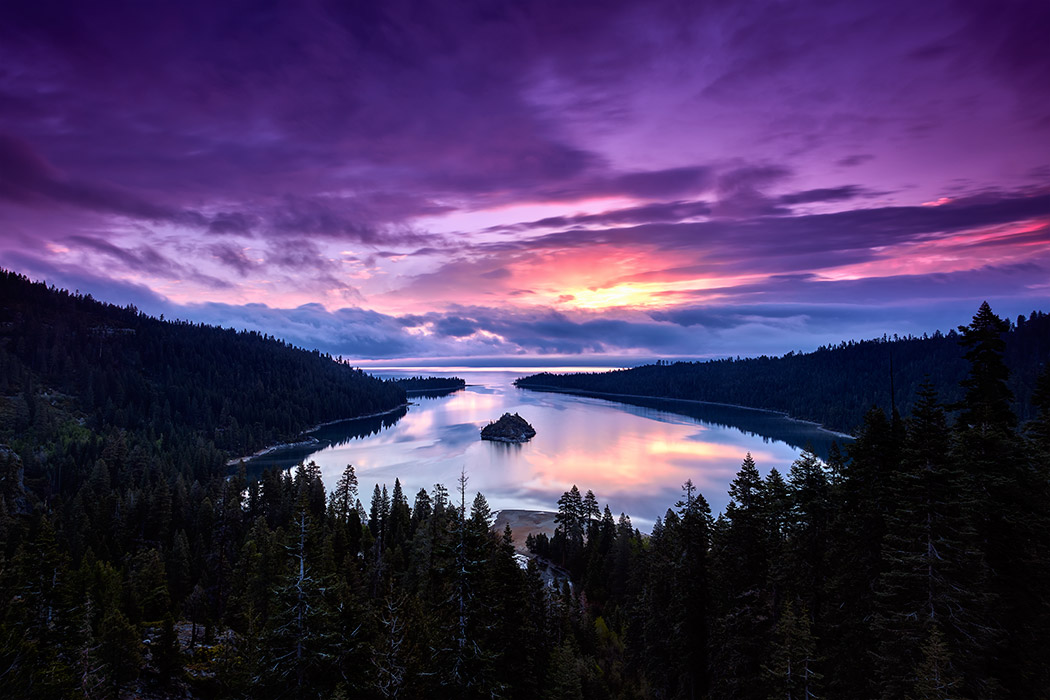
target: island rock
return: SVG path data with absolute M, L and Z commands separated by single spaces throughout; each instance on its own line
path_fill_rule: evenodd
M 488 424 L 481 432 L 481 438 L 488 440 L 519 443 L 529 441 L 536 433 L 535 429 L 526 421 L 517 414 L 505 413 L 498 421 Z

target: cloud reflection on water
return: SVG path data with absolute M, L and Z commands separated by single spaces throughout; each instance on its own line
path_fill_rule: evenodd
M 326 486 L 332 488 L 347 463 L 354 465 L 360 481 L 361 500 L 367 506 L 376 483 L 392 487 L 396 476 L 410 500 L 418 490 L 442 482 L 452 491 L 462 468 L 468 475 L 468 503 L 479 490 L 494 508 L 556 509 L 557 498 L 574 484 L 594 491 L 603 506 L 607 502 L 615 513 L 625 511 L 640 527 L 647 527 L 679 498 L 681 484 L 688 478 L 700 487 L 716 514 L 725 507 L 727 487 L 749 450 L 764 472 L 774 466 L 784 474 L 807 441 L 827 445 L 831 436 L 812 425 L 770 414 L 718 407 L 646 402 L 640 406 L 563 394 L 526 391 L 511 385 L 517 373 L 488 370 L 471 374 L 466 388 L 443 397 L 416 400 L 400 420 L 387 419 L 365 429 L 350 422 L 319 432 L 320 448 L 275 455 L 251 465 L 256 472 L 263 466 L 287 467 L 303 459 L 314 459 L 321 467 Z M 519 413 L 537 428 L 537 436 L 527 444 L 513 445 L 479 440 L 479 429 L 505 412 Z M 702 410 L 702 416 L 674 413 L 669 408 L 695 413 Z M 352 434 L 349 439 L 339 437 L 339 430 Z

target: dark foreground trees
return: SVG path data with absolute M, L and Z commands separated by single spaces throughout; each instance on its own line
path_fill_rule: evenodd
M 539 556 L 521 568 L 508 533 L 491 531 L 489 502 L 462 483 L 406 494 L 398 480 L 371 493 L 370 509 L 361 503 L 355 471 L 349 464 L 329 494 L 315 465 L 266 474 L 256 482 L 227 474 L 201 443 L 179 437 L 171 445 L 135 431 L 85 428 L 48 401 L 37 404 L 32 426 L 48 442 L 34 450 L 0 448 L 0 679 L 5 697 L 501 698 L 1047 698 L 1050 615 L 1049 371 L 1039 381 L 1032 421 L 1019 426 L 1004 392 L 997 318 L 984 307 L 962 332 L 972 364 L 962 406 L 946 406 L 931 386 L 921 389 L 908 416 L 869 411 L 854 443 L 825 462 L 806 451 L 792 465 L 763 465 L 746 456 L 730 488 L 731 504 L 717 519 L 691 481 L 683 485 L 681 498 L 643 536 L 623 513 L 618 517 L 590 491 L 572 486 L 560 500 L 556 535 L 531 541 Z M 47 478 L 60 465 L 76 473 Z M 203 470 L 183 468 L 192 458 Z

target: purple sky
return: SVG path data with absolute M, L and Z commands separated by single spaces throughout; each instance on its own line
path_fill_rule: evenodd
M 780 354 L 845 339 L 946 329 L 967 321 L 983 299 L 1005 317 L 1050 305 L 1050 2 L 939 2 L 562 1 L 364 2 L 14 2 L 0 5 L 0 266 L 157 314 L 260 330 L 357 360 L 540 356 L 560 364 L 600 352 L 616 363 L 631 357 Z

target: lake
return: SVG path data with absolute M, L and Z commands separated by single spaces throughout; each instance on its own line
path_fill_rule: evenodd
M 728 502 L 727 489 L 749 450 L 764 475 L 774 466 L 786 477 L 791 464 L 807 443 L 824 456 L 834 440 L 844 442 L 850 439 L 775 413 L 729 406 L 640 398 L 610 399 L 514 388 L 512 380 L 530 371 L 463 368 L 440 370 L 377 371 L 378 376 L 462 376 L 468 387 L 440 397 L 409 396 L 410 406 L 388 415 L 333 424 L 313 432 L 317 444 L 276 451 L 248 462 L 252 476 L 269 467 L 289 468 L 305 460 L 314 460 L 321 468 L 326 488 L 331 490 L 347 464 L 353 464 L 360 483 L 360 499 L 367 509 L 376 483 L 392 488 L 398 477 L 411 505 L 417 490 L 441 483 L 454 493 L 461 469 L 468 475 L 467 507 L 477 491 L 483 492 L 493 510 L 504 508 L 556 510 L 559 496 L 575 483 L 583 492 L 592 489 L 603 507 L 607 503 L 616 515 L 625 511 L 643 531 L 679 499 L 682 483 L 691 478 L 718 514 Z M 528 444 L 510 444 L 480 440 L 480 429 L 506 412 L 519 414 L 535 427 L 537 434 Z

